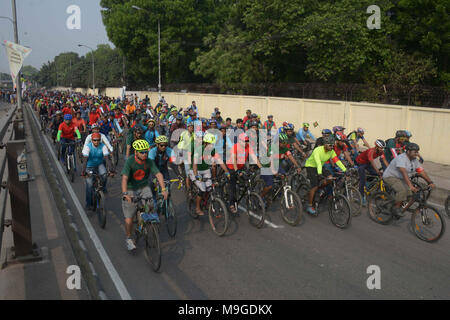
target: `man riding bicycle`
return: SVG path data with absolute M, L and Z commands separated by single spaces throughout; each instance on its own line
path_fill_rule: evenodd
M 64 117 L 64 122 L 61 123 L 58 129 L 57 142 L 61 142 L 62 146 L 61 153 L 61 161 L 65 164 L 65 154 L 67 146 L 66 144 L 70 143 L 75 142 L 74 135 L 75 137 L 75 133 L 79 142 L 82 138 L 78 129 L 72 121 L 72 115 L 66 114 Z M 69 144 L 69 153 L 75 156 L 74 151 L 74 146 Z M 76 161 L 74 161 L 75 171 L 76 169 Z
M 407 197 L 412 195 L 412 192 L 416 192 L 418 191 L 411 182 L 410 177 L 417 173 L 425 179 L 431 188 L 436 188 L 433 182 L 429 177 L 424 170 L 417 158 L 420 149 L 418 145 L 414 143 L 409 143 L 406 147 L 406 152 L 399 155 L 393 159 L 383 174 L 383 179 L 395 192 L 395 202 L 393 210 L 393 214 L 399 217 L 402 217 L 401 203 L 407 199 Z
M 148 151 L 150 147 L 147 141 L 142 139 L 140 139 L 133 142 L 134 156 L 128 158 L 124 165 L 122 172 L 122 181 L 121 186 L 123 195 L 122 204 L 122 208 L 125 218 L 126 240 L 127 249 L 130 251 L 136 249 L 136 246 L 132 238 L 133 218 L 136 213 L 136 205 L 131 198 L 136 197 L 140 197 L 149 199 L 148 204 L 150 207 L 153 205 L 152 198 L 152 193 L 148 183 L 150 174 L 154 174 L 161 188 L 164 199 L 168 200 L 168 193 L 165 187 L 164 178 L 152 160 L 148 159 Z M 159 217 L 156 213 L 150 213 L 151 217 L 154 221 L 159 221 Z M 150 208 L 150 212 L 152 212 L 152 208 Z
M 92 142 L 84 146 L 82 153 L 87 160 L 83 162 L 83 166 L 81 174 L 82 178 L 86 176 L 86 171 L 91 171 L 95 172 L 99 174 L 102 180 L 102 184 L 105 192 L 105 189 L 107 181 L 107 171 L 105 167 L 104 162 L 106 162 L 108 166 L 110 175 L 114 175 L 114 170 L 113 165 L 109 159 L 109 152 L 107 148 L 101 141 L 101 137 L 99 133 L 93 133 L 92 136 Z M 93 181 L 94 177 L 90 176 L 86 178 L 86 210 L 90 210 L 93 206 L 92 201 L 92 193 Z
M 346 172 L 346 168 L 339 159 L 336 154 L 333 148 L 336 140 L 334 136 L 331 135 L 324 138 L 324 146 L 320 146 L 314 149 L 312 153 L 306 161 L 305 165 L 307 172 L 307 176 L 311 184 L 311 188 L 308 194 L 308 203 L 306 209 L 307 212 L 313 215 L 317 214 L 312 204 L 314 199 L 315 194 L 318 189 L 319 185 L 319 176 L 323 174 L 325 176 L 329 179 L 332 179 L 332 174 L 325 168 L 323 168 L 324 163 L 331 159 L 343 172 Z

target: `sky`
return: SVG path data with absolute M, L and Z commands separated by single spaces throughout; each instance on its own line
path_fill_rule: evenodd
M 78 44 L 84 44 L 94 49 L 100 44 L 108 44 L 112 47 L 115 47 L 108 39 L 101 15 L 100 0 L 16 0 L 18 27 L 18 35 L 20 44 L 31 48 L 33 52 L 24 60 L 24 65 L 31 65 L 38 69 L 59 54 L 65 52 L 77 52 L 81 56 L 91 51 L 84 47 L 78 47 Z M 72 14 L 66 13 L 67 8 L 72 5 L 79 6 L 81 19 L 80 29 L 68 30 L 66 22 Z M 0 43 L 6 40 L 14 42 L 13 24 L 8 19 L 0 19 Z M 12 19 L 12 7 L 11 0 L 0 0 L 0 16 L 6 16 Z M 5 48 L 0 46 L 0 72 L 10 73 Z

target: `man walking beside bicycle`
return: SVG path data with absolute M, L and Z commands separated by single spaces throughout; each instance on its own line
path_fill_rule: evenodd
M 134 141 L 132 146 L 134 151 L 134 156 L 130 156 L 124 165 L 122 172 L 122 185 L 121 185 L 123 194 L 122 207 L 125 219 L 126 239 L 126 244 L 129 251 L 136 249 L 136 246 L 132 238 L 133 218 L 136 213 L 136 205 L 133 201 L 133 197 L 141 197 L 148 200 L 149 212 L 153 211 L 152 193 L 149 184 L 149 180 L 150 174 L 154 174 L 161 188 L 164 199 L 168 200 L 168 192 L 165 187 L 164 178 L 156 166 L 154 161 L 148 158 L 148 153 L 150 146 L 146 140 L 142 139 L 139 139 Z M 158 215 L 154 213 L 149 214 L 153 220 L 159 221 Z
M 414 192 L 418 191 L 411 182 L 410 177 L 416 173 L 420 174 L 427 182 L 431 188 L 435 188 L 435 185 L 426 173 L 417 158 L 420 149 L 418 145 L 414 143 L 409 143 L 406 147 L 406 152 L 399 155 L 392 160 L 383 174 L 383 178 L 386 184 L 388 184 L 395 192 L 395 202 L 393 210 L 393 214 L 400 217 L 402 216 L 401 204 Z
M 114 174 L 114 170 L 113 165 L 108 156 L 109 152 L 105 144 L 101 143 L 101 138 L 100 133 L 93 133 L 92 136 L 92 142 L 91 142 L 84 146 L 82 153 L 87 160 L 83 162 L 83 166 L 81 174 L 82 177 L 86 177 L 86 170 L 87 171 L 92 171 L 98 174 L 101 178 L 103 187 L 105 188 L 107 181 L 107 171 L 104 164 L 104 160 L 106 162 L 109 169 L 110 175 Z M 86 210 L 90 210 L 93 207 L 92 200 L 93 175 L 86 178 Z

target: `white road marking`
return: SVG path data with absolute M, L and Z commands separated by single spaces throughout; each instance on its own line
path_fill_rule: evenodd
M 122 300 L 131 300 L 131 297 L 117 271 L 113 265 L 100 240 L 96 233 L 83 208 L 80 202 L 76 196 L 72 197 L 72 198 L 75 205 L 94 245 L 108 272 Z M 75 193 L 67 178 L 65 173 L 60 163 L 56 158 L 56 156 L 46 135 L 44 135 L 44 140 L 47 145 L 48 149 L 52 151 L 50 153 L 55 163 L 57 168 L 70 195 L 75 195 Z M 36 122 L 40 128 L 40 124 L 33 110 L 30 110 Z
M 280 226 L 276 225 L 269 221 L 265 220 L 265 223 L 269 226 L 273 228 L 284 228 L 284 226 Z M 238 208 L 239 209 L 244 212 L 246 213 L 247 211 L 245 208 L 239 205 Z M 250 215 L 254 216 L 255 217 L 259 218 L 261 217 L 257 215 L 251 211 L 250 210 Z

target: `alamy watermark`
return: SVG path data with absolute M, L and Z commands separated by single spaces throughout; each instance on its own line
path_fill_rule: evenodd
M 75 5 L 71 5 L 66 9 L 66 13 L 71 15 L 67 18 L 66 23 L 66 27 L 70 30 L 80 30 L 81 28 L 81 10 L 79 6 Z
M 367 278 L 366 284 L 368 289 L 371 290 L 377 289 L 380 290 L 381 288 L 381 270 L 379 266 L 375 265 L 371 265 L 367 267 L 366 273 L 371 275 Z
M 66 270 L 66 274 L 67 274 L 71 275 L 67 278 L 66 283 L 66 285 L 69 290 L 75 290 L 73 289 L 80 290 L 81 288 L 81 272 L 79 266 L 75 265 L 69 265 Z

